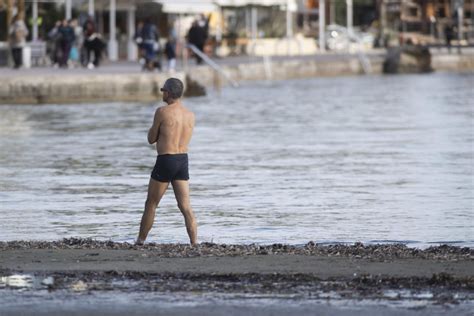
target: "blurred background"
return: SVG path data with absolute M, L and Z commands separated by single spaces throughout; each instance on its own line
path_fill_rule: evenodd
M 139 53 L 136 43 L 137 25 L 147 19 L 156 26 L 162 47 L 171 35 L 177 42 L 177 54 L 181 55 L 188 32 L 196 18 L 206 20 L 208 33 L 203 50 L 210 56 L 224 56 L 257 54 L 280 55 L 293 54 L 308 55 L 326 50 L 337 51 L 353 51 L 361 46 L 365 50 L 409 44 L 416 44 L 433 46 L 449 44 L 467 46 L 474 44 L 474 0 L 259 0 L 183 0 L 179 1 L 113 0 L 0 0 L 0 65 L 8 64 L 8 33 L 13 17 L 19 13 L 29 30 L 26 40 L 31 53 L 27 57 L 37 64 L 45 64 L 52 62 L 46 58 L 52 39 L 48 34 L 54 28 L 57 20 L 77 18 L 77 26 L 83 27 L 88 19 L 92 18 L 97 32 L 101 34 L 107 47 L 105 51 L 106 58 L 112 61 L 121 60 L 136 60 Z M 30 65 L 29 60 L 24 63 Z

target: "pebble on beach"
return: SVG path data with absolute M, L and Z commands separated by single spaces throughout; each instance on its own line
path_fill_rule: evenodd
M 101 241 L 92 239 L 66 238 L 59 241 L 16 241 L 0 242 L 0 250 L 17 249 L 88 249 L 145 250 L 151 252 L 156 256 L 163 257 L 195 257 L 228 256 L 275 255 L 281 254 L 312 255 L 361 258 L 382 261 L 397 259 L 420 258 L 424 259 L 445 260 L 474 259 L 474 249 L 447 245 L 433 246 L 426 249 L 410 248 L 403 244 L 387 244 L 365 245 L 359 242 L 351 245 L 342 244 L 322 245 L 310 241 L 305 246 L 298 246 L 282 244 L 263 245 L 255 244 L 218 244 L 205 242 L 193 247 L 186 244 L 166 244 L 148 243 L 142 246 L 138 246 L 125 242 Z

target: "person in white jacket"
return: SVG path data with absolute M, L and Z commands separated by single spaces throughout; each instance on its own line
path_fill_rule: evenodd
M 13 59 L 14 63 L 14 68 L 17 69 L 21 67 L 23 63 L 22 56 L 22 51 L 26 44 L 26 38 L 29 33 L 27 28 L 21 16 L 19 15 L 15 15 L 10 26 L 9 35 L 9 41 L 11 49 Z

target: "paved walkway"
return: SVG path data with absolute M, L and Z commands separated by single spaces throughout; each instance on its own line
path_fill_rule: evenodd
M 77 67 L 70 69 L 60 69 L 47 66 L 35 67 L 28 69 L 13 70 L 12 68 L 0 67 L 0 78 L 15 76 L 39 76 L 49 74 L 66 74 L 70 75 L 79 74 L 83 75 L 87 73 L 94 74 L 135 74 L 143 72 L 141 66 L 138 62 L 122 61 L 114 62 L 104 61 L 101 67 L 91 70 L 81 67 Z M 293 60 L 313 60 L 324 62 L 346 59 L 352 57 L 358 57 L 355 54 L 328 52 L 321 54 L 297 56 L 270 56 L 273 62 Z M 219 65 L 233 66 L 242 64 L 257 63 L 263 62 L 263 57 L 253 56 L 234 56 L 236 57 L 212 58 Z M 452 48 L 450 54 L 445 46 L 438 48 L 431 48 L 430 50 L 433 55 L 458 55 L 458 49 Z M 368 57 L 379 58 L 384 58 L 386 51 L 383 49 L 375 49 L 366 53 Z M 461 54 L 469 54 L 474 55 L 474 47 L 466 47 L 461 50 Z M 180 58 L 177 62 L 176 71 L 178 72 L 183 70 L 183 64 Z M 189 68 L 197 67 L 194 59 L 190 58 L 188 64 Z M 166 60 L 162 59 L 163 63 L 166 70 Z M 207 65 L 202 65 L 201 67 L 207 67 Z
M 83 75 L 87 73 L 94 74 L 134 74 L 143 72 L 141 65 L 137 62 L 124 61 L 114 62 L 104 61 L 101 67 L 91 70 L 79 66 L 74 68 L 66 69 L 54 68 L 49 66 L 33 67 L 29 69 L 23 69 L 15 70 L 11 68 L 0 68 L 0 78 L 4 77 L 19 76 L 37 76 L 55 74 L 66 74 L 71 75 L 78 74 Z M 271 60 L 275 62 L 293 60 L 318 60 L 322 62 L 340 60 L 358 56 L 345 53 L 326 53 L 322 54 L 297 56 L 272 56 Z M 263 57 L 249 56 L 234 56 L 236 57 L 214 58 L 213 61 L 220 65 L 234 66 L 242 64 L 257 63 L 263 62 Z M 373 50 L 366 55 L 383 58 L 385 50 Z M 189 68 L 198 67 L 209 67 L 206 65 L 197 66 L 195 60 L 191 58 L 188 62 Z M 177 60 L 176 72 L 183 71 L 183 65 L 182 60 Z M 166 61 L 164 58 L 162 61 L 166 70 Z

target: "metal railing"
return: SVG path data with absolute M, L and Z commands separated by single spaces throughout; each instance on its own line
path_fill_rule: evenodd
M 238 87 L 239 85 L 238 83 L 227 74 L 221 66 L 216 63 L 200 50 L 194 45 L 192 44 L 188 44 L 185 46 L 190 49 L 197 55 L 208 65 L 215 71 L 225 78 L 233 87 Z
M 365 53 L 362 48 L 363 45 L 360 38 L 354 34 L 351 30 L 347 30 L 347 36 L 351 39 L 355 40 L 357 43 L 357 55 L 362 68 L 365 74 L 369 74 L 373 71 L 372 70 L 371 64 L 369 59 Z
M 271 55 L 265 53 L 263 54 L 262 55 L 262 62 L 265 74 L 265 78 L 268 80 L 273 80 L 272 63 Z M 251 55 L 256 56 L 257 56 L 256 52 L 256 48 L 260 46 L 264 48 L 265 48 L 263 44 L 256 41 L 252 41 L 249 51 Z

